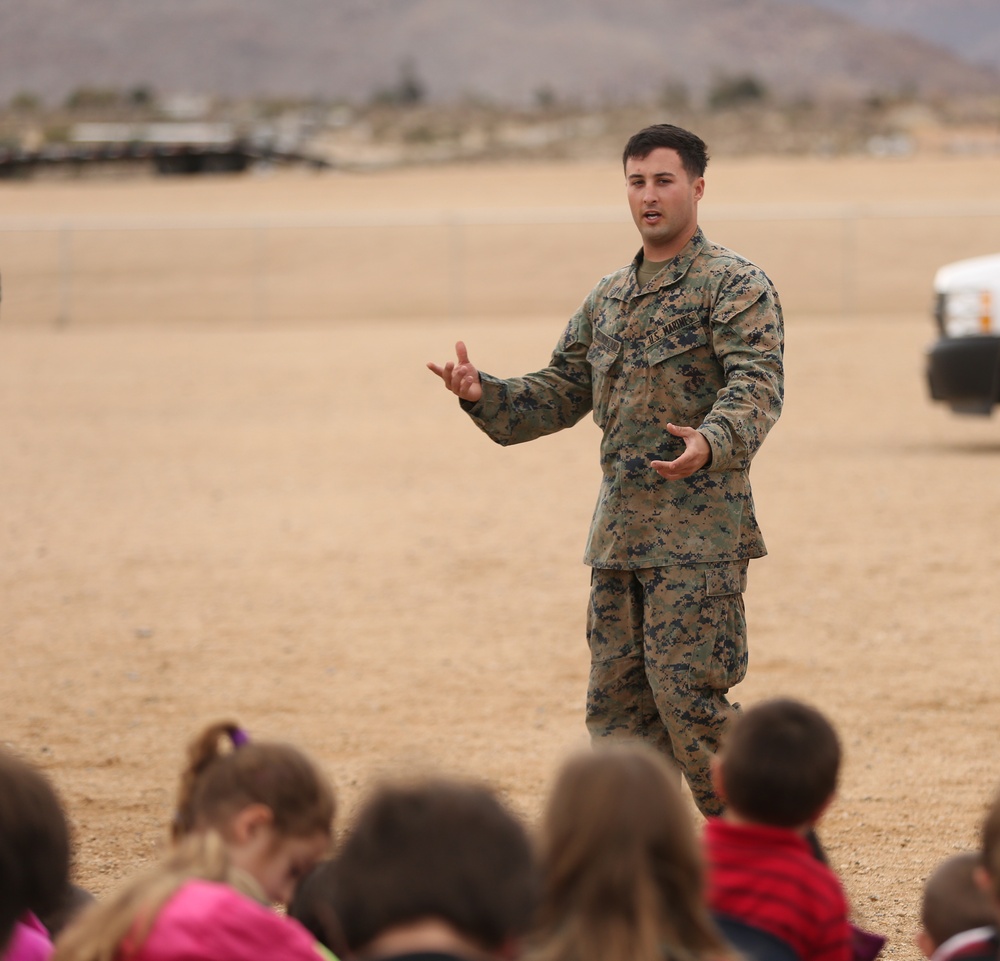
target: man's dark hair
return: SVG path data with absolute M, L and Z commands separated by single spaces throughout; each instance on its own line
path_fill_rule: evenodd
M 830 722 L 815 708 L 791 699 L 776 699 L 754 706 L 736 719 L 726 736 L 721 756 L 721 773 L 727 803 L 734 813 L 752 822 L 790 828 L 804 826 L 817 816 L 836 789 L 841 753 L 838 737 Z
M 657 148 L 669 148 L 677 152 L 686 171 L 691 178 L 703 177 L 709 160 L 706 145 L 702 139 L 695 134 L 677 126 L 664 123 L 646 127 L 632 136 L 625 146 L 622 159 L 624 168 L 630 158 L 643 159 Z
M 407 785 L 384 785 L 362 806 L 336 857 L 310 876 L 289 910 L 334 950 L 355 954 L 390 928 L 428 918 L 441 919 L 487 952 L 498 950 L 507 941 L 525 934 L 533 921 L 540 886 L 532 847 L 525 828 L 485 786 L 447 780 L 433 780 Z

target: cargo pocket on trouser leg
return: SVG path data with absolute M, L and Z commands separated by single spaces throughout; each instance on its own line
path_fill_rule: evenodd
M 748 662 L 745 613 L 743 595 L 746 588 L 748 561 L 742 560 L 711 566 L 705 571 L 706 585 L 699 626 L 699 641 L 695 648 L 690 665 L 691 684 L 709 688 L 723 694 L 745 678 Z

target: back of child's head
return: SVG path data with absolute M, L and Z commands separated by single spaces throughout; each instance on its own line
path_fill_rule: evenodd
M 486 953 L 494 953 L 526 932 L 532 920 L 537 896 L 536 866 L 530 840 L 520 820 L 486 786 L 447 779 L 430 779 L 411 783 L 383 784 L 363 803 L 339 847 L 337 856 L 311 877 L 304 898 L 294 901 L 290 913 L 308 923 L 310 918 L 334 917 L 337 931 L 330 931 L 331 924 L 309 925 L 334 950 L 363 955 L 366 946 L 388 930 L 428 919 L 442 921 Z
M 658 753 L 638 743 L 614 743 L 571 757 L 561 768 L 546 807 L 541 830 L 541 855 L 544 885 L 534 956 L 540 959 L 586 961 L 620 956 L 636 961 L 673 957 L 725 956 L 728 952 L 710 920 L 704 897 L 703 866 L 690 811 L 680 791 L 675 770 Z
M 980 855 L 973 851 L 949 857 L 939 864 L 929 877 L 924 888 L 921 907 L 921 924 L 930 941 L 928 947 L 935 949 L 954 936 L 962 932 L 996 923 L 996 911 L 987 894 L 978 885 L 975 878 L 976 870 L 982 863 Z
M 68 824 L 57 794 L 45 776 L 31 765 L 0 748 L 0 953 L 10 937 L 17 919 L 28 910 L 41 915 L 59 906 L 69 884 L 70 838 Z
M 800 828 L 816 819 L 835 792 L 841 759 L 840 743 L 833 726 L 817 709 L 793 699 L 775 699 L 754 706 L 735 718 L 726 735 L 719 759 L 726 804 L 736 814 L 749 821 L 777 827 Z
M 982 865 L 988 877 L 995 901 L 1000 905 L 1000 792 L 995 797 L 983 822 L 981 833 L 981 849 Z
M 306 836 L 318 833 L 331 834 L 335 807 L 334 793 L 329 782 L 319 769 L 303 752 L 289 744 L 252 741 L 235 722 L 225 721 L 209 725 L 188 746 L 188 763 L 182 776 L 172 831 L 175 840 L 194 832 L 214 830 L 226 837 L 228 823 L 239 811 L 253 804 L 262 804 L 271 810 L 275 832 L 286 836 Z

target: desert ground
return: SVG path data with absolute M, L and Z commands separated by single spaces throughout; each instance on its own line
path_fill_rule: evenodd
M 582 718 L 588 662 L 583 633 L 588 577 L 580 556 L 598 482 L 597 431 L 591 422 L 521 448 L 499 449 L 478 433 L 424 364 L 445 359 L 461 337 L 481 369 L 507 376 L 542 367 L 565 322 L 596 278 L 628 261 L 638 244 L 624 208 L 620 168 L 608 161 L 318 175 L 297 173 L 183 181 L 102 178 L 0 183 L 0 609 L 2 741 L 52 776 L 75 828 L 77 882 L 103 895 L 161 851 L 186 741 L 212 719 L 235 717 L 257 738 L 288 739 L 313 754 L 333 778 L 343 823 L 370 784 L 384 775 L 431 769 L 489 780 L 532 825 L 561 759 L 588 744 Z M 702 218 L 710 237 L 753 256 L 777 282 L 786 311 L 786 410 L 752 466 L 754 492 L 770 555 L 752 563 L 747 598 L 751 671 L 732 695 L 746 705 L 780 694 L 804 698 L 829 713 L 846 750 L 840 793 L 820 829 L 860 924 L 889 936 L 884 958 L 911 961 L 921 883 L 941 858 L 975 846 L 983 809 L 1000 786 L 997 599 L 1000 432 L 992 418 L 961 418 L 929 400 L 924 379 L 933 269 L 946 261 L 1000 249 L 997 159 L 713 160 Z

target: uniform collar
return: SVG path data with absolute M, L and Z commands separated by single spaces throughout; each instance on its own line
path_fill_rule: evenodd
M 643 253 L 641 248 L 633 260 L 629 270 L 624 271 L 622 277 L 609 289 L 609 297 L 620 300 L 629 300 L 641 293 L 648 293 L 677 282 L 686 274 L 698 253 L 707 242 L 699 226 L 692 237 L 680 252 L 660 270 L 645 288 L 641 288 L 637 281 L 637 271 L 643 260 Z

